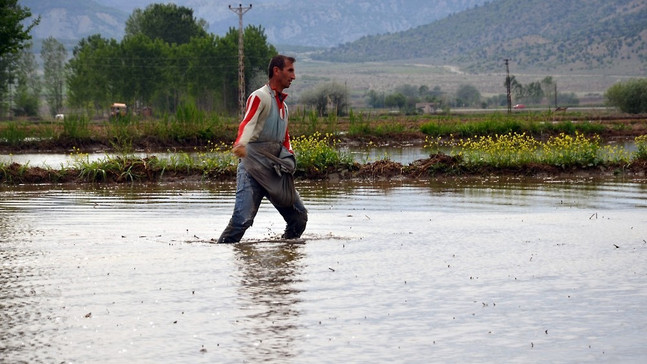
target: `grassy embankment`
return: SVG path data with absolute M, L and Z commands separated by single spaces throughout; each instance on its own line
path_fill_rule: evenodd
M 341 178 L 392 177 L 398 175 L 410 177 L 488 173 L 498 170 L 523 174 L 597 168 L 622 172 L 643 173 L 647 154 L 647 135 L 635 136 L 637 150 L 633 152 L 601 145 L 600 135 L 637 134 L 632 123 L 606 123 L 591 121 L 579 115 L 571 115 L 571 120 L 555 122 L 544 114 L 469 116 L 437 116 L 412 118 L 355 114 L 343 119 L 335 117 L 320 118 L 311 113 L 296 113 L 292 120 L 293 147 L 297 153 L 298 165 L 297 178 L 320 179 L 334 175 Z M 61 124 L 32 125 L 9 122 L 0 127 L 0 138 L 6 146 L 18 150 L 26 146 L 71 148 L 74 158 L 73 164 L 55 169 L 0 163 L 0 183 L 79 182 L 114 182 L 157 181 L 179 179 L 234 180 L 236 160 L 228 150 L 237 128 L 236 120 L 203 114 L 191 109 L 183 109 L 172 118 L 157 120 L 124 120 L 96 125 L 85 118 L 69 118 Z M 353 162 L 350 156 L 340 150 L 339 144 L 355 140 L 401 140 L 411 138 L 416 134 L 427 136 L 424 146 L 433 154 L 429 160 L 405 166 L 386 160 L 362 165 Z M 139 158 L 132 156 L 132 151 L 143 146 L 158 150 L 162 148 L 183 148 L 167 160 L 155 157 Z M 99 144 L 120 156 L 90 161 L 84 147 Z M 448 155 L 437 154 L 440 146 L 451 150 Z

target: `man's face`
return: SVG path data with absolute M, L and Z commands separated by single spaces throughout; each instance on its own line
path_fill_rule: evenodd
M 295 71 L 294 66 L 292 62 L 286 61 L 283 69 L 282 70 L 277 67 L 274 71 L 274 75 L 282 88 L 289 88 L 290 84 L 295 78 Z

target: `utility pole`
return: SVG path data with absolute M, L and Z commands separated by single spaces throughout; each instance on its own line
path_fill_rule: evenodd
M 509 71 L 509 59 L 504 59 L 506 68 L 506 78 L 507 100 L 507 104 L 508 114 L 510 114 L 512 110 L 511 89 L 511 81 Z
M 231 4 L 228 8 L 239 16 L 239 34 L 238 49 L 239 57 L 238 84 L 239 88 L 238 97 L 240 112 L 240 118 L 244 117 L 245 103 L 245 89 L 244 66 L 244 57 L 243 34 L 243 15 L 252 8 L 252 3 L 247 7 L 243 7 L 241 3 L 237 8 L 232 8 Z

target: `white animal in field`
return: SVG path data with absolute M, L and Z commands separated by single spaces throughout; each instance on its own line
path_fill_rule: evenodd
M 64 119 L 64 114 L 56 114 L 55 119 L 56 121 L 60 121 L 58 120 L 63 121 Z

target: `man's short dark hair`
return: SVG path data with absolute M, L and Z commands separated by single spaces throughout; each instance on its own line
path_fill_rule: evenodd
M 273 67 L 277 67 L 282 70 L 285 66 L 286 62 L 294 63 L 296 58 L 283 55 L 278 55 L 274 57 L 273 57 L 270 62 L 268 68 L 268 75 L 270 79 L 273 77 Z

